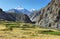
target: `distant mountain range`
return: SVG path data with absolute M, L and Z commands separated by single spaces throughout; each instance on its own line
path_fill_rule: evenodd
M 26 15 L 28 11 L 25 9 L 20 9 L 22 10 L 18 9 L 20 10 L 14 9 L 9 10 L 7 11 L 3 11 L 1 8 L 0 10 L 0 21 L 4 20 L 9 21 L 15 21 L 20 22 L 31 23 L 32 22 L 29 17 L 30 16 Z M 26 14 L 25 12 L 26 10 Z M 23 12 L 24 12 L 24 13 L 23 14 Z
M 34 10 L 32 8 L 30 11 L 24 8 L 18 7 L 20 8 L 10 9 L 7 11 L 5 12 L 14 13 L 21 13 L 25 14 L 29 16 Z

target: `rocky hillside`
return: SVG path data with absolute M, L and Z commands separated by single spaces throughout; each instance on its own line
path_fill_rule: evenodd
M 58 28 L 59 30 L 60 26 L 60 0 L 51 0 L 51 2 L 45 7 L 40 10 L 37 14 L 40 13 L 39 15 L 34 18 L 38 19 L 36 20 L 36 24 L 38 24 L 44 27 L 45 27 Z
M 15 21 L 17 19 L 14 18 L 12 18 L 14 17 L 6 13 L 1 9 L 0 10 L 0 21 L 4 20 L 11 21 Z
M 12 21 L 16 21 L 20 22 L 31 23 L 31 21 L 27 15 L 22 13 L 17 13 L 13 12 L 15 13 L 11 12 L 12 13 L 8 12 L 4 12 L 1 8 L 0 11 L 0 20 Z

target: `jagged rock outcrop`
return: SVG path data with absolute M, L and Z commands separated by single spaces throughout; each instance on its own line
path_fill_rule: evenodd
M 37 19 L 36 24 L 42 25 L 41 26 L 45 27 L 58 28 L 59 30 L 60 26 L 60 0 L 51 0 L 51 1 L 47 6 L 43 8 L 39 11 L 40 15 L 35 18 Z
M 0 10 L 0 21 L 4 20 L 9 21 L 15 21 L 20 22 L 31 23 L 31 21 L 27 15 L 22 13 L 14 13 L 16 12 L 12 13 L 14 12 L 8 13 L 10 12 L 4 12 L 1 8 Z
M 31 13 L 29 17 L 31 18 L 29 19 L 33 22 L 36 22 L 37 19 L 35 18 L 41 14 L 37 12 L 39 11 L 35 11 Z

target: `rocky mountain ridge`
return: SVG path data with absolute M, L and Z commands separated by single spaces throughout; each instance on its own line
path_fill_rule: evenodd
M 15 21 L 20 22 L 31 23 L 31 21 L 27 15 L 22 13 L 18 13 L 12 12 L 4 12 L 1 8 L 0 10 L 0 21 L 4 20 L 9 21 L 13 21 L 17 22 Z
M 51 0 L 51 2 L 50 3 L 48 3 L 48 5 L 40 10 L 39 12 L 35 13 L 35 18 L 33 20 L 35 20 L 35 21 L 37 25 L 43 26 L 44 27 L 58 28 L 59 29 L 60 28 L 60 0 Z M 37 14 L 38 14 L 38 15 Z M 36 15 L 37 15 L 37 16 Z
M 21 13 L 25 14 L 29 16 L 31 12 L 28 10 L 24 8 L 18 7 L 20 8 L 16 8 L 10 9 L 7 11 L 5 12 L 7 12 L 10 13 L 8 12 L 13 13 Z
M 54 28 L 60 28 L 60 0 L 51 0 L 51 2 L 45 7 L 38 12 L 40 12 L 40 16 L 38 16 L 38 19 L 40 20 L 37 20 L 37 24 L 41 25 L 41 26 Z M 36 17 L 36 19 L 37 19 L 37 18 Z

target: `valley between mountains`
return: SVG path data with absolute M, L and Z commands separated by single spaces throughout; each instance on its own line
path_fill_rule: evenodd
M 0 39 L 60 39 L 60 0 L 51 0 L 49 4 L 48 2 L 48 5 L 44 7 L 39 10 L 32 9 L 31 11 L 28 10 L 24 8 L 19 8 L 11 9 L 7 11 L 2 11 L 4 10 L 0 8 Z

